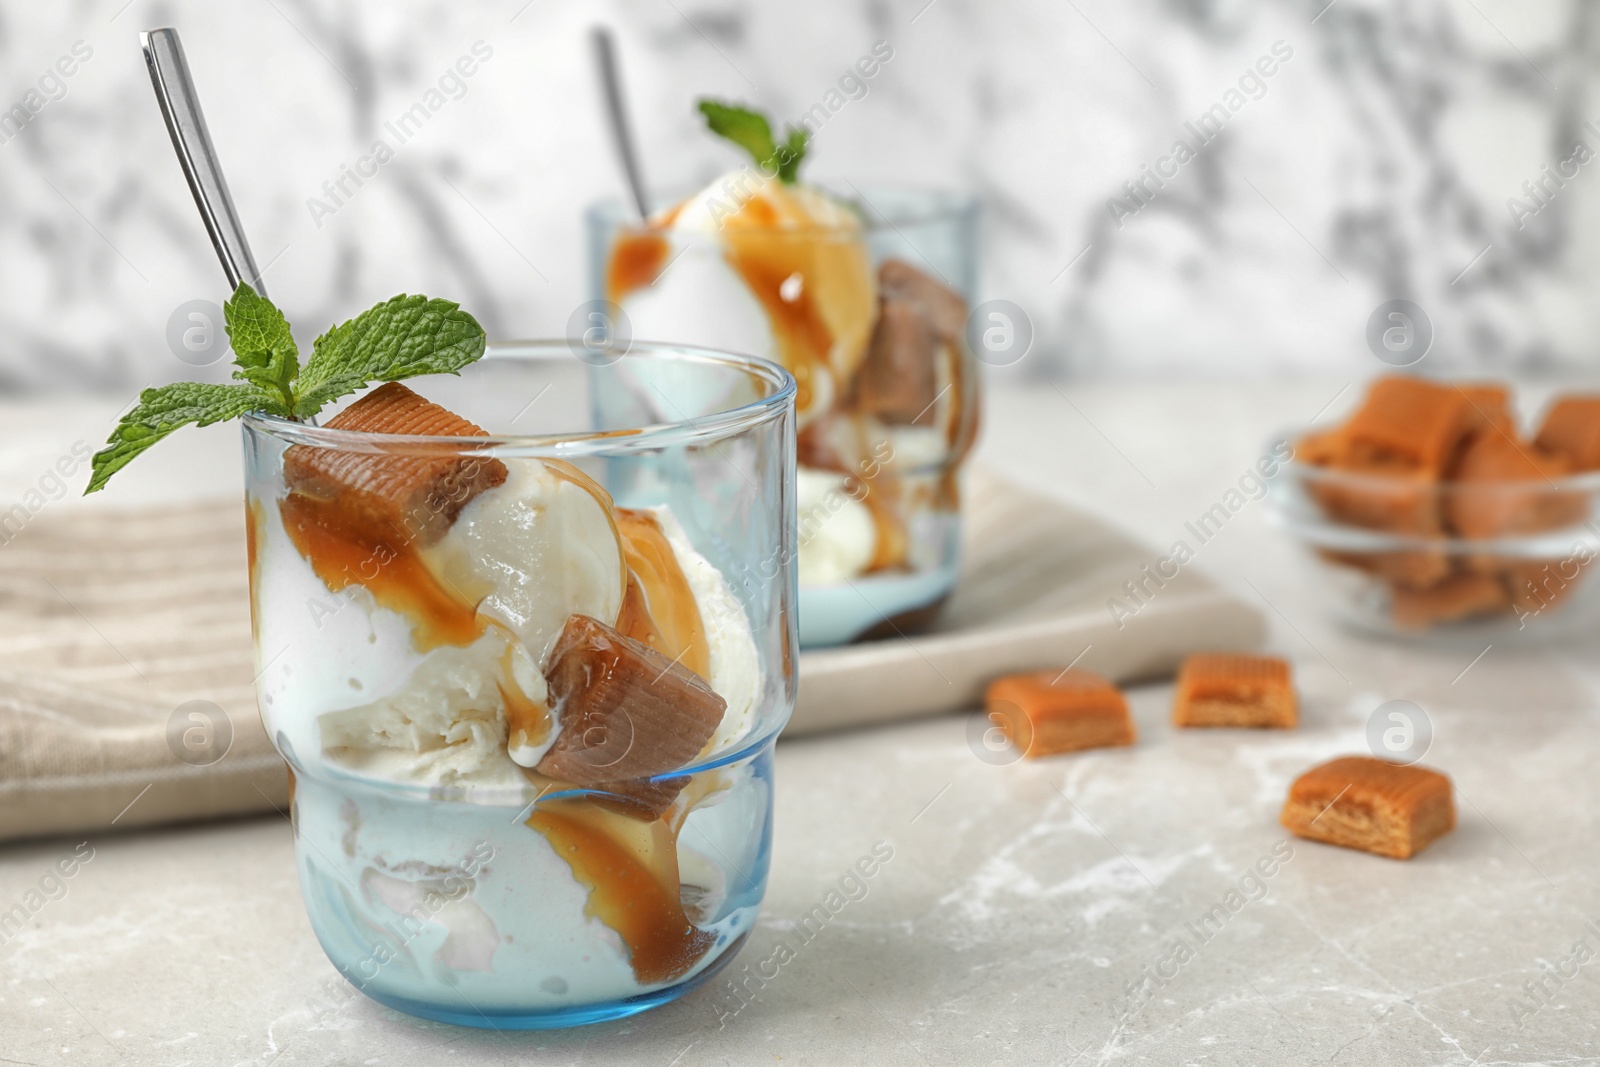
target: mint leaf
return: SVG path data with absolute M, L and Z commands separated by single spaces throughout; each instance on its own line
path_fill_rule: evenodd
M 786 184 L 796 183 L 798 169 L 805 156 L 808 146 L 808 134 L 804 128 L 790 127 L 786 144 L 777 149 L 777 177 Z
M 277 397 L 285 409 L 293 408 L 293 382 L 299 371 L 298 352 L 288 324 L 283 315 L 269 299 L 256 293 L 248 284 L 241 283 L 224 307 L 226 327 L 239 369 L 234 372 L 233 378 L 244 380 Z
M 208 425 L 259 410 L 291 420 L 315 414 L 328 402 L 377 382 L 435 373 L 455 373 L 484 354 L 487 336 L 475 319 L 452 302 L 402 294 L 376 306 L 318 338 L 304 369 L 285 316 L 266 298 L 242 283 L 224 307 L 227 330 L 235 353 L 235 377 L 245 384 L 178 383 L 142 391 L 138 405 L 121 419 L 104 447 L 92 457 L 92 473 L 85 495 L 102 489 L 112 475 L 159 441 L 184 425 Z
M 732 105 L 709 99 L 701 99 L 697 105 L 711 131 L 744 148 L 765 172 L 775 175 L 786 184 L 793 184 L 807 147 L 807 134 L 803 128 L 788 127 L 786 142 L 781 145 L 776 142 L 770 123 L 764 115 L 741 105 Z
M 293 416 L 300 418 L 310 417 L 329 402 L 378 381 L 393 381 L 422 374 L 455 373 L 482 356 L 487 336 L 475 319 L 450 301 L 403 294 L 379 304 L 317 338 L 311 356 L 297 382 Z
M 139 403 L 118 422 L 105 447 L 92 457 L 92 474 L 85 495 L 102 489 L 111 476 L 149 448 L 182 426 L 193 424 L 203 426 L 237 417 L 250 411 L 263 410 L 286 416 L 289 412 L 276 398 L 253 385 L 239 385 L 180 382 L 161 387 L 145 389 L 140 395 Z

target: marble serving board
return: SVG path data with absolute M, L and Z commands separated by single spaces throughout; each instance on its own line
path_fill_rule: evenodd
M 1198 649 L 1244 649 L 1258 646 L 1267 630 L 1259 612 L 1186 567 L 1169 579 L 1148 577 L 1163 555 L 1101 519 L 1049 498 L 1025 491 L 981 468 L 973 470 L 966 489 L 963 567 L 958 587 L 931 629 L 919 634 L 801 653 L 798 704 L 784 737 L 978 707 L 988 680 L 1010 672 L 1077 665 L 1121 682 L 1170 674 L 1184 655 Z M 1140 582 L 1140 599 L 1130 599 L 1124 584 Z

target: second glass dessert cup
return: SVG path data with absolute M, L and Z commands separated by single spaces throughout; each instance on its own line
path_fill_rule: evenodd
M 609 336 L 657 337 L 753 352 L 785 365 L 797 378 L 799 636 L 802 647 L 821 647 L 919 629 L 931 622 L 955 586 L 959 564 L 961 470 L 978 431 L 980 376 L 966 333 L 976 277 L 977 204 L 970 196 L 893 188 L 837 197 L 818 188 L 753 178 L 738 172 L 642 223 L 617 204 L 599 204 L 588 211 L 592 319 Z
M 726 965 L 753 927 L 766 886 L 772 823 L 772 745 L 794 705 L 794 379 L 762 360 L 679 346 L 643 345 L 585 367 L 564 342 L 497 345 L 461 378 L 420 378 L 417 395 L 394 383 L 370 392 L 321 427 L 252 415 L 244 427 L 253 616 L 262 721 L 290 768 L 296 859 L 311 925 L 332 962 L 363 994 L 410 1014 L 471 1026 L 534 1030 L 628 1016 L 681 995 Z M 532 409 L 562 431 L 531 437 L 512 432 Z M 408 418 L 437 432 L 387 432 Z

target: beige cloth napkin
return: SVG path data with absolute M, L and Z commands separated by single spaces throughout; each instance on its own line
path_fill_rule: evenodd
M 256 710 L 242 503 L 232 502 L 193 507 L 122 511 L 86 509 L 62 516 L 40 515 L 0 549 L 0 839 L 140 826 L 288 808 L 285 766 L 267 739 Z M 228 725 L 233 737 L 222 758 L 204 767 L 178 759 L 167 737 L 176 712 L 191 701 L 208 701 L 225 719 L 203 704 L 176 715 L 176 749 L 202 762 L 218 754 Z
M 255 703 L 242 504 L 235 501 L 196 506 L 42 515 L 0 548 L 0 839 L 131 827 L 287 809 L 286 774 L 260 723 Z M 1190 572 L 1169 583 L 1121 630 L 1104 602 L 1156 555 L 1101 521 L 975 470 L 968 486 L 967 548 L 962 584 L 932 634 L 801 654 L 798 708 L 785 736 L 978 706 L 987 679 L 1012 670 L 1065 666 L 1088 647 L 1080 663 L 1121 681 L 1170 671 L 1184 652 L 1196 647 L 1241 648 L 1258 644 L 1265 630 L 1259 614 Z M 224 729 L 232 729 L 225 756 L 204 766 L 197 763 L 217 755 Z

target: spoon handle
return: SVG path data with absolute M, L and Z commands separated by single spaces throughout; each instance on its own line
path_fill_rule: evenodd
M 614 38 L 607 27 L 595 26 L 592 33 L 596 60 L 604 93 L 608 120 L 613 142 L 636 208 L 641 219 L 649 218 L 649 208 L 622 91 Z
M 260 296 L 266 293 L 227 186 L 207 128 L 177 30 L 169 27 L 140 32 L 140 40 L 152 83 L 175 150 L 231 289 L 247 281 Z

